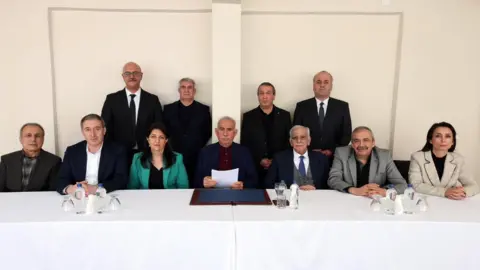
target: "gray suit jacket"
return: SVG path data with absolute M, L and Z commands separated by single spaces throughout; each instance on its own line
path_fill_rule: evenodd
M 57 175 L 61 165 L 61 159 L 57 156 L 43 150 L 42 150 L 37 158 L 37 162 L 30 176 L 30 180 L 26 188 L 26 191 L 51 191 L 55 190 L 57 178 Z M 16 151 L 1 157 L 0 166 L 0 192 L 15 192 L 22 191 L 22 160 L 23 156 L 22 151 Z
M 370 163 L 370 168 L 369 183 L 375 183 L 381 186 L 385 186 L 387 184 L 394 184 L 397 192 L 402 193 L 405 189 L 407 184 L 405 179 L 401 175 L 394 163 L 389 151 L 375 147 L 373 148 Z M 344 146 L 336 149 L 333 162 L 328 181 L 328 185 L 333 189 L 341 191 L 349 187 L 356 187 L 357 181 L 357 168 L 354 150 L 351 146 Z
M 478 185 L 465 170 L 465 164 L 464 159 L 460 154 L 453 152 L 447 153 L 445 162 L 443 175 L 440 180 L 430 151 L 426 152 L 416 152 L 411 155 L 411 159 L 409 173 L 409 178 L 410 182 L 418 192 L 426 194 L 444 197 L 447 189 L 454 187 L 463 186 L 467 196 L 472 196 L 480 192 L 480 190 Z

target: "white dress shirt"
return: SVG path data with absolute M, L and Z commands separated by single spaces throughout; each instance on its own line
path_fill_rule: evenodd
M 141 91 L 143 90 L 139 89 L 137 92 L 133 93 L 131 92 L 126 88 L 125 87 L 126 97 L 127 95 L 128 106 L 130 106 L 130 102 L 131 98 L 130 96 L 131 94 L 135 94 L 134 101 L 136 109 L 136 123 L 138 119 L 139 106 L 140 104 L 140 99 Z
M 314 99 L 316 99 L 317 107 L 317 113 L 319 112 L 320 108 L 320 103 L 322 102 L 325 104 L 323 105 L 324 111 L 324 116 L 326 115 L 327 111 L 328 104 L 329 98 L 328 98 L 323 101 L 321 101 L 317 98 Z
M 298 154 L 295 150 L 293 150 L 294 158 L 294 162 L 295 166 L 297 169 L 298 171 L 299 167 L 300 161 L 300 156 L 302 155 Z M 308 151 L 306 151 L 304 155 L 303 153 L 304 158 L 303 160 L 305 167 L 305 173 L 307 173 L 309 166 L 309 162 Z
M 87 159 L 86 174 L 85 179 L 89 185 L 98 185 L 98 176 L 100 160 L 101 156 L 101 152 L 103 145 L 102 146 L 97 152 L 93 153 L 88 150 L 88 144 L 86 149 L 87 155 Z

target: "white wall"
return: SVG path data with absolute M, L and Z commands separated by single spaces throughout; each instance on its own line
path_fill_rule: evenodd
M 100 113 L 106 95 L 125 86 L 121 75 L 123 64 L 129 61 L 136 61 L 142 68 L 143 73 L 142 88 L 159 96 L 163 106 L 178 99 L 178 79 L 187 76 L 195 79 L 197 83 L 197 99 L 201 102 L 211 105 L 211 43 L 210 12 L 164 12 L 132 11 L 128 12 L 108 11 L 56 10 L 52 12 L 52 28 L 54 60 L 54 71 L 58 150 L 61 154 L 70 145 L 82 140 L 79 125 L 79 119 L 89 113 Z
M 293 112 L 298 101 L 313 97 L 312 87 L 314 73 L 327 69 L 334 77 L 334 86 L 332 96 L 349 102 L 353 125 L 369 125 L 375 132 L 377 143 L 380 147 L 389 148 L 392 112 L 391 108 L 394 90 L 395 67 L 400 14 L 379 15 L 375 14 L 329 13 L 245 13 L 242 19 L 243 24 L 242 79 L 242 110 L 245 111 L 257 106 L 256 92 L 259 84 L 263 81 L 271 81 L 276 87 L 276 105 Z M 376 74 L 377 80 L 365 80 L 372 74 Z
M 231 112 L 232 107 L 243 111 L 255 105 L 254 89 L 261 81 L 270 80 L 280 89 L 276 100 L 279 106 L 291 109 L 295 101 L 309 96 L 311 77 L 315 72 L 324 69 L 332 71 L 335 78 L 334 96 L 350 101 L 354 124 L 369 124 L 381 135 L 383 144 L 393 143 L 394 158 L 406 159 L 423 145 L 427 129 L 435 121 L 450 121 L 459 132 L 458 149 L 466 158 L 473 169 L 480 160 L 477 156 L 480 146 L 476 136 L 480 132 L 479 79 L 480 63 L 480 2 L 473 0 L 391 0 L 392 6 L 381 6 L 382 0 L 243 0 L 241 7 L 244 13 L 237 21 L 225 21 L 227 25 L 244 27 L 232 27 L 230 36 L 240 37 L 241 49 L 232 51 L 231 59 L 242 59 L 241 99 L 225 101 L 220 93 L 207 88 L 223 80 L 210 73 L 221 65 L 221 61 L 213 61 L 215 53 L 199 56 L 198 52 L 219 42 L 213 32 L 212 22 L 205 18 L 187 19 L 187 15 L 168 25 L 173 29 L 200 29 L 200 49 L 189 44 L 181 48 L 194 50 L 190 56 L 205 60 L 206 70 L 201 70 L 202 63 L 189 63 L 183 58 L 152 56 L 151 62 L 129 51 L 115 59 L 98 39 L 101 31 L 114 31 L 115 39 L 122 38 L 115 23 L 119 21 L 118 14 L 90 13 L 84 16 L 99 16 L 103 26 L 91 28 L 91 32 L 69 33 L 66 26 L 79 27 L 82 32 L 89 29 L 75 23 L 79 20 L 89 26 L 92 22 L 78 14 L 68 19 L 64 14 L 53 15 L 53 53 L 56 63 L 67 68 L 52 71 L 49 37 L 48 7 L 141 10 L 141 13 L 129 12 L 129 18 L 140 16 L 135 23 L 154 24 L 172 15 L 158 16 L 146 11 L 155 10 L 211 10 L 213 5 L 210 0 L 143 0 L 138 1 L 112 0 L 96 1 L 88 0 L 3 1 L 0 5 L 0 22 L 3 27 L 0 56 L 5 64 L 0 66 L 3 82 L 0 99 L 2 136 L 0 150 L 2 154 L 18 149 L 18 128 L 26 121 L 42 122 L 47 131 L 45 149 L 55 152 L 55 142 L 62 139 L 54 137 L 54 111 L 53 74 L 58 83 L 58 110 L 69 102 L 60 98 L 69 81 L 73 87 L 83 88 L 85 77 L 73 75 L 76 69 L 91 71 L 98 67 L 74 66 L 65 59 L 89 60 L 93 58 L 92 45 L 100 46 L 107 55 L 96 55 L 95 60 L 101 67 L 103 80 L 90 79 L 93 83 L 89 90 L 99 86 L 98 97 L 91 100 L 91 110 L 103 102 L 105 93 L 121 87 L 121 79 L 118 75 L 122 61 L 138 57 L 143 67 L 149 72 L 160 77 L 146 75 L 145 84 L 164 99 L 175 99 L 173 85 L 179 75 L 192 76 L 196 73 L 205 88 L 205 96 L 199 96 L 208 103 L 208 91 L 212 91 L 211 98 L 216 116 Z M 282 38 L 281 32 L 295 34 L 304 42 L 297 44 L 292 40 L 272 47 L 272 52 L 285 52 L 282 57 L 276 58 L 271 55 L 258 55 L 255 46 L 265 53 L 268 49 L 264 42 L 274 43 Z M 338 49 L 341 53 L 337 62 L 334 54 L 323 55 L 305 42 L 309 36 L 304 27 L 310 32 L 312 40 L 323 50 Z M 89 50 L 81 51 L 66 45 L 81 38 L 95 36 L 94 43 L 84 44 Z M 351 44 L 352 64 L 348 66 L 344 53 L 356 26 L 359 32 L 358 41 Z M 159 25 L 152 25 L 142 36 L 163 45 L 160 37 L 154 37 Z M 252 14 L 260 11 L 273 12 L 299 12 L 299 14 L 268 15 Z M 379 108 L 372 100 L 380 92 L 384 101 Z M 214 25 L 222 24 L 222 14 L 211 14 L 219 19 Z M 223 74 L 231 76 L 237 70 L 224 70 Z M 377 15 L 384 13 L 401 13 L 401 17 L 394 15 Z M 339 14 L 368 13 L 368 16 Z M 389 99 L 393 101 L 393 110 L 389 110 Z M 318 15 L 300 15 L 304 12 L 312 12 Z M 474 171 L 480 180 L 480 167 Z M 159 28 L 168 33 L 174 33 L 171 29 Z M 285 59 L 293 61 L 293 65 L 286 65 Z M 240 89 L 237 81 L 233 81 L 235 89 Z M 74 135 L 73 126 L 66 131 Z M 76 123 L 80 120 L 73 116 L 72 122 Z M 270 30 L 264 36 L 260 30 Z M 281 63 L 287 72 L 276 65 Z M 203 22 L 192 26 L 192 21 Z M 75 110 L 84 108 L 76 104 Z M 212 9 L 223 12 L 221 7 Z

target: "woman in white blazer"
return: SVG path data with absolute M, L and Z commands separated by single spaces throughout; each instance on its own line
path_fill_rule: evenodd
M 480 191 L 477 184 L 466 172 L 464 166 L 464 158 L 459 154 L 454 152 L 456 145 L 456 132 L 452 125 L 445 122 L 436 123 L 428 130 L 426 143 L 421 151 L 412 154 L 409 171 L 409 181 L 417 192 L 437 196 L 446 197 L 450 199 L 459 200 L 476 194 Z

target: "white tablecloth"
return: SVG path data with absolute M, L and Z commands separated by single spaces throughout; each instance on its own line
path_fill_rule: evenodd
M 334 191 L 301 192 L 299 210 L 277 209 L 273 206 L 189 206 L 192 190 L 165 190 L 160 191 L 118 191 L 124 209 L 117 212 L 98 215 L 82 216 L 63 212 L 60 206 L 63 197 L 55 193 L 0 193 L 0 269 L 30 270 L 83 269 L 204 269 L 239 270 L 272 269 L 278 270 L 327 269 L 341 270 L 384 269 L 469 269 L 480 270 L 480 195 L 460 202 L 434 197 L 428 197 L 429 212 L 408 216 L 387 216 L 369 209 L 370 200 Z M 268 191 L 274 199 L 273 191 Z
M 98 215 L 82 216 L 64 212 L 61 208 L 62 196 L 52 192 L 24 193 L 0 193 L 0 269 L 8 270 L 13 269 L 45 270 L 66 269 L 71 270 L 82 269 L 123 269 L 127 270 L 142 269 L 215 269 L 224 270 L 231 269 L 234 262 L 234 229 L 231 206 L 206 207 L 189 205 L 192 190 L 170 190 L 168 191 L 118 191 L 123 209 L 117 212 Z
M 236 270 L 273 269 L 277 270 L 328 269 L 336 270 L 349 269 L 355 270 L 388 269 L 469 269 L 476 270 L 480 269 L 480 195 L 463 201 L 452 201 L 444 198 L 430 197 L 427 200 L 430 206 L 428 212 L 413 215 L 389 216 L 369 210 L 370 199 L 333 191 L 300 192 L 300 206 L 298 210 L 278 209 L 272 206 L 237 206 L 233 209 L 236 229 Z M 274 192 L 269 191 L 271 198 L 275 198 Z

